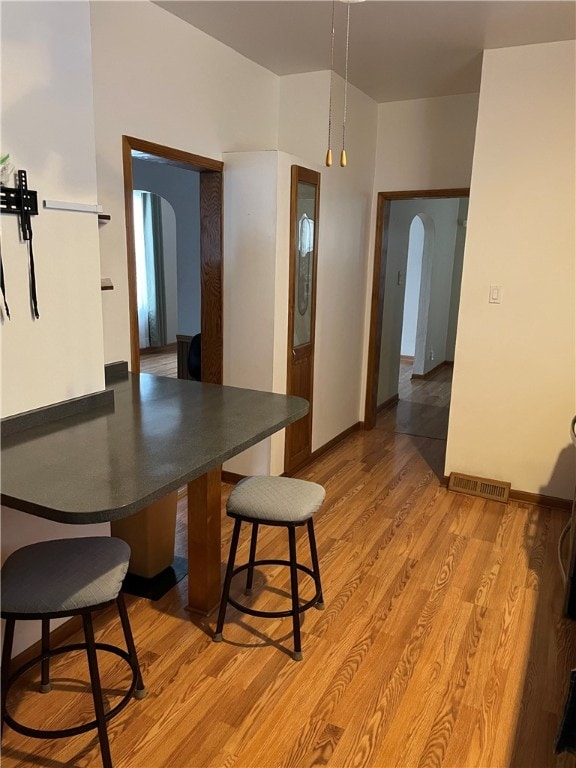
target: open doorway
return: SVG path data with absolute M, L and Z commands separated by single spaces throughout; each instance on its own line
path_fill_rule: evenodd
M 221 384 L 223 363 L 222 292 L 222 162 L 131 137 L 123 136 L 123 155 L 128 264 L 131 347 L 131 370 L 135 373 L 142 371 L 164 375 L 176 375 L 181 378 Z
M 375 425 L 378 411 L 397 403 L 397 431 L 433 437 L 445 437 L 448 420 L 451 372 L 454 351 L 469 189 L 450 189 L 378 194 L 378 204 L 365 420 L 365 427 L 369 429 Z

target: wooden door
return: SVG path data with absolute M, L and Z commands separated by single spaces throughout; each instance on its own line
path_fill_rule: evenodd
M 307 416 L 286 428 L 285 457 L 285 472 L 289 473 L 305 462 L 311 456 L 313 396 L 316 290 L 317 253 L 319 211 L 320 173 L 295 165 L 292 168 L 291 182 L 289 304 L 287 378 L 287 393 L 308 399 L 310 406 Z

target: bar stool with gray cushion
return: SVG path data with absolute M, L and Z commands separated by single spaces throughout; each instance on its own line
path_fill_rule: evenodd
M 1 570 L 1 616 L 6 622 L 2 661 L 2 688 L 1 711 L 2 722 L 21 734 L 38 738 L 58 738 L 76 735 L 97 728 L 103 765 L 107 768 L 112 766 L 106 723 L 124 708 L 132 696 L 143 698 L 146 694 L 141 675 L 125 603 L 120 590 L 129 564 L 130 548 L 124 541 L 111 537 L 86 537 L 38 542 L 17 550 L 10 555 Z M 50 658 L 63 652 L 86 650 L 96 719 L 74 727 L 57 730 L 45 730 L 28 727 L 17 721 L 7 710 L 8 691 L 14 682 L 31 667 L 41 664 L 41 693 L 50 692 Z M 119 703 L 105 713 L 96 650 L 112 653 L 126 661 L 132 672 L 131 684 Z M 42 620 L 42 653 L 10 674 L 10 668 L 15 622 L 21 620 Z M 95 641 L 92 619 L 92 614 L 116 602 L 128 650 Z M 49 646 L 50 619 L 82 615 L 85 642 L 68 645 L 51 650 Z
M 292 616 L 294 648 L 292 656 L 296 660 L 302 660 L 300 625 L 300 614 L 314 606 L 319 609 L 324 608 L 318 558 L 314 533 L 313 518 L 325 498 L 324 487 L 312 482 L 284 477 L 253 476 L 240 481 L 231 493 L 227 505 L 227 515 L 235 519 L 234 527 L 216 629 L 213 639 L 216 643 L 221 641 L 226 609 L 228 603 L 241 612 L 255 616 L 272 618 Z M 291 589 L 291 609 L 283 611 L 266 611 L 253 609 L 241 604 L 230 597 L 230 588 L 233 577 L 240 572 L 246 570 L 247 574 L 245 594 L 252 594 L 254 567 L 265 565 L 282 565 L 290 567 Z M 259 525 L 286 527 L 288 531 L 289 560 L 273 559 L 255 560 Z M 312 565 L 312 570 L 297 561 L 295 528 L 303 525 L 307 526 Z M 249 562 L 235 568 L 235 561 L 242 522 L 252 524 Z M 313 578 L 316 592 L 312 598 L 300 606 L 298 586 L 298 570 Z

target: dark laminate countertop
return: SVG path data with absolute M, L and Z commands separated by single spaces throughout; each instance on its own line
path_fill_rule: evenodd
M 38 516 L 64 523 L 94 523 L 123 518 L 208 471 L 306 414 L 309 404 L 301 398 L 142 374 L 114 384 L 114 405 L 30 428 L 4 438 L 1 449 L 1 500 L 3 504 Z

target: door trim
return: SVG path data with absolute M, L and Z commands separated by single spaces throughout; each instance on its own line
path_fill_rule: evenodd
M 375 427 L 377 412 L 377 401 L 380 355 L 382 339 L 382 322 L 388 242 L 388 234 L 391 202 L 397 200 L 407 200 L 421 198 L 436 198 L 469 197 L 470 188 L 452 188 L 450 189 L 416 190 L 388 192 L 379 192 L 377 199 L 376 231 L 374 252 L 368 352 L 366 386 L 364 429 L 369 430 Z
M 132 197 L 133 187 L 132 157 L 164 163 L 200 173 L 200 241 L 201 285 L 202 381 L 221 384 L 223 379 L 223 334 L 222 311 L 223 299 L 222 228 L 223 162 L 133 137 L 122 135 L 125 210 L 131 353 L 131 369 L 133 373 L 140 373 L 140 361 L 136 283 L 136 264 Z
M 285 431 L 285 444 L 284 467 L 285 473 L 292 472 L 300 465 L 308 460 L 311 453 L 313 407 L 314 372 L 316 304 L 317 269 L 321 173 L 298 165 L 291 165 L 290 219 L 289 282 L 288 315 L 287 362 L 287 395 L 293 394 L 294 383 L 292 366 L 294 330 L 294 311 L 296 299 L 295 283 L 296 271 L 296 255 L 297 243 L 296 239 L 297 225 L 296 219 L 298 208 L 298 181 L 315 185 L 315 216 L 313 250 L 310 316 L 310 339 L 309 344 L 311 348 L 310 391 L 309 409 L 308 414 L 303 418 L 309 421 L 310 443 L 306 450 L 292 456 L 293 437 L 296 425 L 289 425 Z M 287 461 L 292 457 L 291 466 Z

